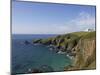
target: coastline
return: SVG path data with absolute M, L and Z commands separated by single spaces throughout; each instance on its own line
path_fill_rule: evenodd
M 72 33 L 61 35 L 56 36 L 56 37 L 40 39 L 32 39 L 34 40 L 30 42 L 29 40 L 24 40 L 22 44 L 21 42 L 22 46 L 24 44 L 25 47 L 27 47 L 31 45 L 32 47 L 32 45 L 35 46 L 43 45 L 44 46 L 50 50 L 50 52 L 53 52 L 59 55 L 64 55 L 69 58 L 72 62 L 70 65 L 67 65 L 67 62 L 63 69 L 63 71 L 78 70 L 87 69 L 85 70 L 90 69 L 95 69 L 96 65 L 95 67 L 95 49 L 96 51 L 95 46 L 95 32 L 76 32 L 78 33 Z M 31 68 L 30 67 L 27 71 L 27 73 L 37 73 L 35 72 L 40 73 L 38 72 L 42 73 L 43 71 L 39 69 Z M 42 66 L 46 68 L 49 66 L 47 65 L 46 66 Z M 91 65 L 93 61 L 93 65 L 91 67 Z M 81 35 L 79 34 L 81 33 Z M 42 67 L 40 68 L 42 69 Z M 53 73 L 53 70 L 52 71 Z
M 95 59 L 96 61 L 95 57 L 96 59 L 95 50 L 96 50 L 95 47 L 95 31 L 91 31 L 93 32 L 75 32 L 62 35 L 59 35 L 53 38 L 42 39 L 34 40 L 33 39 L 33 44 L 38 43 L 45 45 L 50 48 L 50 50 L 56 51 L 56 53 L 61 54 L 66 54 L 66 56 L 73 60 L 73 64 L 65 67 L 65 68 L 66 71 L 70 70 L 87 69 L 89 65 L 93 62 L 96 62 Z M 90 66 L 90 69 L 93 68 L 97 67 L 96 66 L 95 64 L 92 66 Z M 84 50 L 84 52 L 81 52 L 81 50 Z M 90 52 L 87 51 L 89 50 Z M 84 53 L 85 51 L 85 55 Z M 79 64 L 80 62 L 80 66 Z M 92 58 L 93 57 L 95 58 Z

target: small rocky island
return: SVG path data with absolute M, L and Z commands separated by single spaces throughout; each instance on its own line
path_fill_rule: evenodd
M 57 52 L 55 53 L 66 54 L 66 56 L 68 56 L 73 60 L 73 64 L 68 66 L 65 66 L 64 70 L 66 71 L 71 70 L 75 70 L 90 69 L 95 69 L 96 67 L 96 45 L 95 47 L 96 43 L 96 32 L 94 31 L 90 32 L 76 32 L 60 35 L 59 35 L 55 37 L 45 39 L 41 39 L 33 40 L 33 44 L 40 44 L 45 45 L 51 49 L 49 50 L 53 50 Z
M 24 43 L 27 45 L 31 43 L 30 42 L 26 40 Z

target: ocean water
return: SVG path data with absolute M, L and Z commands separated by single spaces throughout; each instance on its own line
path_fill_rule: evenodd
M 46 39 L 44 38 L 53 37 L 57 35 L 12 35 L 12 51 L 11 49 L 12 54 L 11 67 L 12 73 L 19 73 L 19 74 L 23 73 L 27 73 L 29 69 L 38 69 L 43 71 L 44 72 L 52 72 L 56 71 L 54 72 L 63 71 L 64 69 L 64 67 L 71 64 L 71 60 L 66 56 L 61 54 L 58 54 L 54 51 L 49 50 L 49 48 L 47 46 L 43 45 L 36 45 L 32 44 L 32 40 L 35 39 L 41 38 Z M 30 44 L 27 44 L 27 45 L 23 43 L 27 40 L 28 41 L 30 41 Z M 45 67 L 45 68 L 42 67 L 46 66 Z

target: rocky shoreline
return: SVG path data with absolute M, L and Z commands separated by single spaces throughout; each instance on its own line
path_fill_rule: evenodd
M 95 42 L 96 42 L 95 39 L 95 34 L 96 32 L 94 31 L 92 32 L 77 32 L 61 35 L 59 35 L 55 37 L 50 38 L 42 39 L 33 40 L 33 45 L 44 45 L 50 49 L 52 51 L 54 51 L 59 54 L 64 54 L 68 57 L 73 60 L 73 64 L 68 66 L 65 66 L 64 71 L 75 70 L 90 69 L 95 69 L 96 67 L 96 55 L 95 51 L 96 53 L 95 49 L 96 51 Z M 29 44 L 28 40 L 27 42 L 26 40 L 25 44 Z
M 61 51 L 64 49 L 62 47 L 60 50 L 60 48 L 56 46 L 51 44 L 50 45 L 46 44 L 48 45 L 40 43 L 34 43 L 33 41 L 33 45 L 44 45 L 49 48 L 50 51 L 54 51 L 58 54 L 63 54 L 70 58 L 71 59 L 72 59 L 76 56 L 75 55 L 73 52 L 72 54 L 70 50 L 68 51 L 69 50 L 65 51 Z

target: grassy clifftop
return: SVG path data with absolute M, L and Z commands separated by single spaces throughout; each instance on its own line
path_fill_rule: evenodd
M 38 43 L 50 46 L 52 46 L 54 50 L 57 50 L 57 52 L 62 51 L 60 52 L 64 52 L 70 56 L 72 56 L 74 61 L 72 65 L 68 66 L 66 66 L 64 70 L 71 70 L 86 69 L 95 69 L 96 67 L 96 53 L 95 38 L 96 37 L 95 34 L 96 32 L 94 31 L 92 32 L 75 32 L 62 35 L 59 35 L 55 37 L 51 38 L 43 39 L 34 40 L 33 43 Z

